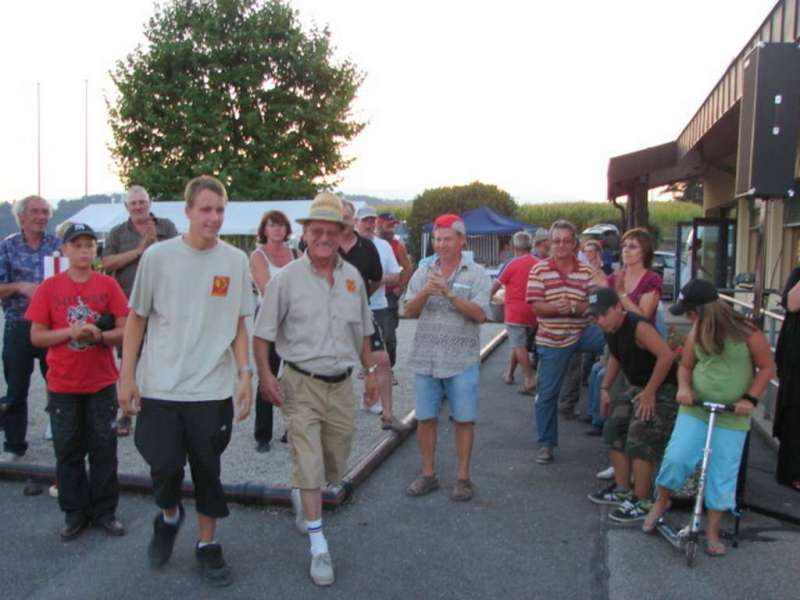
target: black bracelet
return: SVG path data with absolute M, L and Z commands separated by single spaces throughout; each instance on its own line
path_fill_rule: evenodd
M 742 393 L 741 399 L 746 400 L 752 403 L 755 408 L 759 404 L 759 399 L 752 395 L 748 393 L 744 393 L 743 395 Z

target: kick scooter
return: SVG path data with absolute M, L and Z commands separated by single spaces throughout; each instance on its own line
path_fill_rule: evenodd
M 703 455 L 700 470 L 697 491 L 690 523 L 681 529 L 677 530 L 668 523 L 663 516 L 656 522 L 656 529 L 671 545 L 685 554 L 687 566 L 692 567 L 695 559 L 699 538 L 702 516 L 705 489 L 707 480 L 707 473 L 711 452 L 711 443 L 717 415 L 723 412 L 734 412 L 733 405 L 714 403 L 697 403 L 709 412 L 709 418 Z M 733 545 L 737 546 L 735 539 Z

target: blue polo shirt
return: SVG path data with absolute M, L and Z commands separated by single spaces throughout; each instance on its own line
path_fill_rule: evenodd
M 40 283 L 44 278 L 44 257 L 51 256 L 62 247 L 61 240 L 53 235 L 45 234 L 38 248 L 34 249 L 29 246 L 20 232 L 9 236 L 0 243 L 0 284 L 23 282 Z M 29 299 L 21 294 L 14 294 L 1 300 L 7 322 L 23 320 L 24 314 L 29 304 Z

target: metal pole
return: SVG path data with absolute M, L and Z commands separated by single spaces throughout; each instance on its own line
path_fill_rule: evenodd
M 752 318 L 759 328 L 763 330 L 763 304 L 766 274 L 766 230 L 769 223 L 768 218 L 770 203 L 770 199 L 764 197 L 763 205 L 760 215 L 760 221 L 757 239 L 757 252 L 756 256 L 753 313 Z
M 41 114 L 40 91 L 40 84 L 38 81 L 36 85 L 37 109 L 37 195 L 41 196 Z
M 88 78 L 85 81 L 85 138 L 84 150 L 85 168 L 84 177 L 85 189 L 84 198 L 88 197 L 88 172 L 89 168 L 88 163 Z

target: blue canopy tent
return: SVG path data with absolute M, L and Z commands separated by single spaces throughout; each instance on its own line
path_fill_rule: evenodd
M 494 267 L 500 265 L 507 256 L 501 254 L 513 234 L 521 230 L 527 231 L 533 235 L 539 227 L 515 219 L 499 213 L 488 207 L 482 206 L 466 212 L 460 215 L 464 221 L 467 232 L 467 249 L 472 252 L 475 261 L 488 267 Z M 431 234 L 433 229 L 433 223 L 423 225 L 421 256 L 426 256 Z

